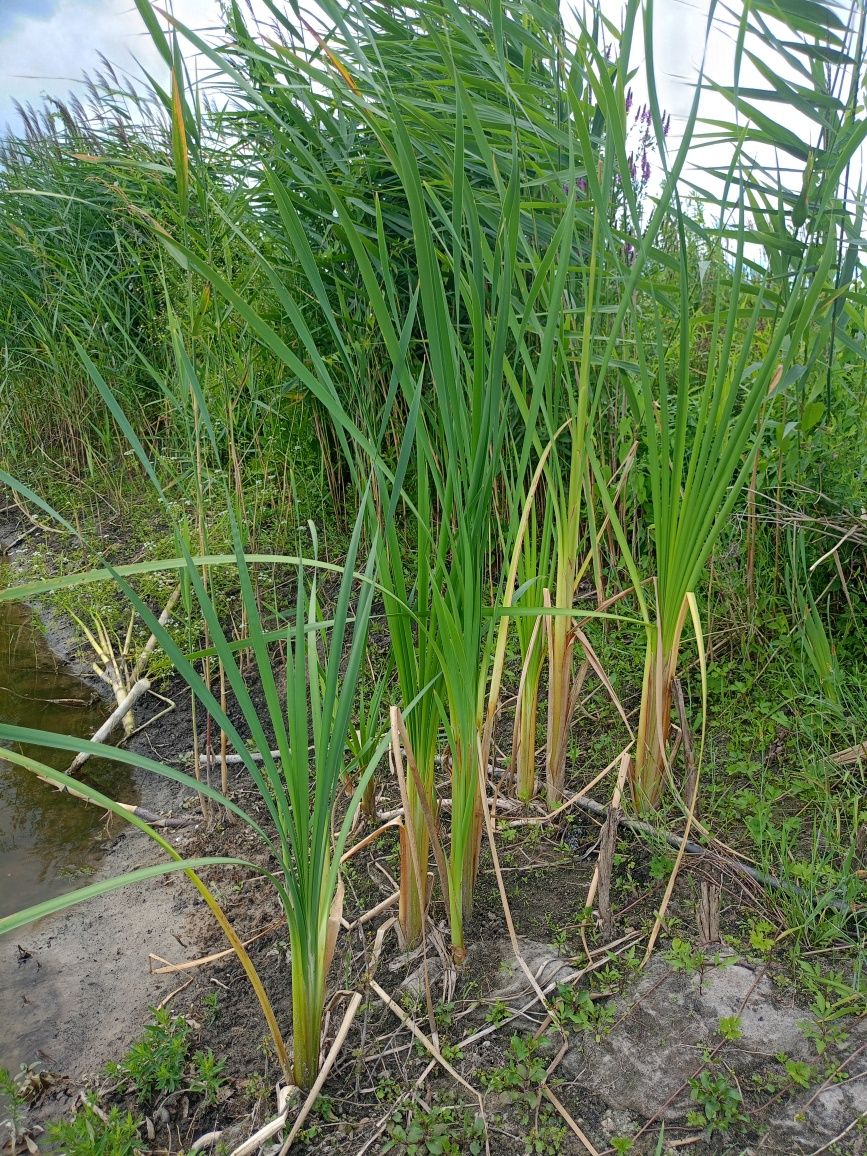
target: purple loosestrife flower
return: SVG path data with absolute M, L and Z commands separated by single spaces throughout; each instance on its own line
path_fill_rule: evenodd
M 646 186 L 649 181 L 651 173 L 651 166 L 646 151 L 642 154 L 641 168 L 642 184 Z
M 627 91 L 625 101 L 625 111 L 628 116 L 631 109 L 633 102 L 634 96 L 631 87 Z

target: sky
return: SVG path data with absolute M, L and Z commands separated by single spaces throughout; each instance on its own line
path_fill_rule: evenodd
M 8 124 L 15 130 L 18 124 L 13 101 L 40 103 L 43 93 L 64 96 L 75 87 L 83 71 L 92 72 L 100 68 L 100 54 L 108 58 L 120 72 L 137 75 L 136 58 L 161 81 L 166 70 L 145 32 L 134 0 L 0 0 L 0 134 Z M 678 123 L 689 110 L 694 82 L 703 47 L 708 0 L 655 0 L 655 35 L 657 82 L 663 108 L 674 115 L 670 145 L 678 143 Z M 219 24 L 220 0 L 170 0 L 177 19 L 202 32 Z M 733 56 L 732 39 L 721 26 L 713 32 L 708 49 L 709 74 L 723 83 L 731 79 Z M 717 115 L 729 120 L 730 108 L 722 98 L 705 96 L 702 107 L 703 115 Z M 801 129 L 805 137 L 815 136 L 815 126 L 787 115 L 788 127 Z M 612 19 L 617 22 L 623 0 L 602 0 Z M 642 100 L 640 80 L 637 85 L 637 102 Z M 741 83 L 750 83 L 746 73 Z
M 135 57 L 161 77 L 164 70 L 146 34 L 133 0 L 0 0 L 0 130 L 9 125 L 18 127 L 13 101 L 39 103 L 42 93 L 64 96 L 74 88 L 83 71 L 93 72 L 100 67 L 100 54 L 108 58 L 120 71 L 136 72 Z M 177 16 L 192 27 L 204 29 L 217 23 L 219 8 L 218 0 L 175 0 L 174 7 Z
M 134 57 L 161 72 L 161 65 L 145 33 L 133 0 L 0 0 L 0 130 L 7 125 L 17 126 L 13 102 L 38 102 L 43 94 L 64 95 L 74 88 L 82 72 L 97 70 L 101 53 L 121 70 L 135 71 Z M 680 78 L 694 75 L 703 36 L 705 0 L 658 0 L 659 32 L 656 55 L 666 91 L 667 106 L 677 113 L 676 105 L 688 105 L 688 90 L 677 83 Z M 174 0 L 173 8 L 178 19 L 199 30 L 214 26 L 219 18 L 219 0 Z M 610 9 L 615 16 L 619 5 L 612 0 Z

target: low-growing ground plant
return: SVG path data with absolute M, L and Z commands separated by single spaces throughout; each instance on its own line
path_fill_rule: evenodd
M 172 1014 L 166 1009 L 153 1009 L 153 1022 L 146 1027 L 140 1039 L 132 1045 L 122 1060 L 110 1063 L 106 1070 L 108 1075 L 132 1092 L 143 1106 L 182 1089 L 202 1095 L 205 1103 L 213 1103 L 224 1081 L 223 1072 L 227 1060 L 215 1056 L 212 1049 L 190 1051 L 191 1024 L 186 1017 Z
M 740 1091 L 723 1072 L 704 1068 L 700 1074 L 689 1081 L 691 1101 L 696 1104 L 697 1108 L 689 1112 L 687 1118 L 690 1124 L 703 1128 L 709 1137 L 715 1134 L 725 1134 L 746 1120 L 743 1110 L 743 1100 Z
M 407 1156 L 462 1156 L 466 1153 L 475 1156 L 485 1151 L 484 1122 L 478 1114 L 462 1106 L 434 1104 L 427 1112 L 417 1107 L 395 1113 L 388 1126 L 387 1138 L 381 1150 Z
M 66 1156 L 138 1156 L 146 1150 L 141 1134 L 142 1121 L 135 1119 L 131 1113 L 112 1105 L 107 1111 L 96 1109 L 91 1103 L 86 1102 L 70 1120 L 62 1120 L 49 1125 L 47 1131 L 49 1146 L 48 1151 Z

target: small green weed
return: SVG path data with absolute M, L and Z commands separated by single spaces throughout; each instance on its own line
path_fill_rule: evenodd
M 687 1119 L 691 1125 L 703 1128 L 708 1136 L 718 1133 L 723 1134 L 745 1118 L 742 1112 L 742 1097 L 740 1092 L 723 1074 L 704 1069 L 698 1076 L 689 1081 L 691 1100 L 698 1105 L 698 1109 L 688 1113 Z
M 4 1067 L 0 1067 L 0 1096 L 5 1097 L 7 1102 L 6 1107 L 7 1115 L 4 1119 L 0 1119 L 0 1130 L 9 1132 L 13 1153 L 17 1148 L 17 1140 L 25 1135 L 26 1130 L 27 1107 L 28 1101 L 23 1092 L 20 1079 L 16 1079 L 9 1070 Z
M 134 1090 L 141 1104 L 148 1102 L 157 1094 L 166 1095 L 178 1090 L 183 1084 L 188 1048 L 189 1023 L 182 1016 L 173 1016 L 165 1009 L 154 1009 L 154 1022 L 146 1027 L 140 1040 L 133 1044 L 126 1056 L 120 1063 L 108 1064 L 108 1075 L 119 1079 Z
M 433 1105 L 429 1112 L 413 1111 L 408 1118 L 402 1113 L 395 1113 L 388 1127 L 388 1138 L 382 1149 L 383 1153 L 395 1151 L 411 1156 L 478 1156 L 484 1149 L 484 1122 L 478 1115 L 463 1107 Z
M 203 1022 L 209 1026 L 216 1022 L 219 1016 L 219 992 L 213 991 L 204 995 L 202 999 L 203 1013 Z
M 750 945 L 753 949 L 763 955 L 769 954 L 773 949 L 775 942 L 774 927 L 766 920 L 760 919 L 750 921 L 748 934 Z
M 222 1074 L 226 1064 L 226 1058 L 216 1058 L 211 1048 L 204 1051 L 197 1049 L 192 1058 L 192 1069 L 189 1086 L 191 1091 L 202 1094 L 205 1102 L 209 1104 L 216 1101 L 218 1091 L 225 1081 Z
M 553 1002 L 553 1014 L 561 1027 L 567 1024 L 573 1025 L 580 1031 L 592 1032 L 598 1042 L 613 1025 L 616 1013 L 612 1004 L 602 1001 L 594 1001 L 586 990 L 579 990 L 567 985 L 560 985 L 557 989 L 557 993 Z
M 503 1023 L 509 1018 L 510 1012 L 508 1007 L 503 1001 L 496 1001 L 490 1007 L 486 1016 L 486 1021 L 490 1024 L 498 1025 Z
M 634 1149 L 634 1141 L 631 1137 L 625 1136 L 611 1136 L 611 1147 L 618 1156 L 625 1156 Z
M 380 1102 L 384 1101 L 395 1100 L 400 1096 L 402 1088 L 399 1082 L 389 1075 L 383 1075 L 377 1083 L 374 1090 L 375 1097 Z
M 47 1135 L 53 1151 L 61 1152 L 66 1156 L 133 1156 L 144 1151 L 139 1133 L 140 1122 L 136 1121 L 130 1112 L 123 1113 L 116 1106 L 111 1108 L 103 1118 L 90 1103 L 86 1103 L 71 1120 L 65 1120 L 49 1125 Z
M 434 1010 L 434 1017 L 437 1027 L 442 1030 L 449 1028 L 453 1023 L 455 1010 L 453 1002 L 442 1002 L 435 1005 Z
M 122 1061 L 106 1065 L 108 1074 L 133 1091 L 141 1104 L 146 1104 L 158 1096 L 168 1095 L 186 1086 L 188 1091 L 202 1095 L 206 1103 L 213 1103 L 224 1080 L 222 1074 L 226 1061 L 215 1056 L 212 1049 L 198 1050 L 189 1057 L 189 1041 L 190 1025 L 184 1017 L 171 1015 L 166 1009 L 154 1009 L 153 1022 L 146 1027 L 140 1039 L 133 1044 Z
M 783 1053 L 779 1053 L 776 1058 L 783 1066 L 789 1081 L 797 1087 L 805 1089 L 810 1087 L 814 1076 L 814 1069 L 808 1062 L 792 1059 Z
M 664 956 L 674 970 L 688 973 L 692 973 L 701 969 L 705 962 L 703 953 L 699 949 L 695 948 L 686 940 L 679 938 L 674 938 L 668 951 Z
M 830 1046 L 841 1050 L 849 1040 L 849 1034 L 838 1021 L 821 1021 L 817 1023 L 806 1021 L 800 1025 L 803 1036 L 812 1042 L 818 1056 L 822 1056 Z
M 247 1077 L 242 1086 L 242 1090 L 244 1097 L 255 1105 L 267 1102 L 271 1094 L 271 1084 L 261 1072 L 254 1072 Z
M 553 1122 L 541 1123 L 530 1131 L 525 1138 L 525 1152 L 530 1156 L 558 1156 L 563 1152 L 566 1135 L 566 1130 L 564 1126 Z
M 739 1016 L 729 1016 L 720 1019 L 718 1027 L 719 1033 L 725 1040 L 732 1041 L 736 1041 L 742 1037 L 741 1021 Z
M 531 1113 L 538 1111 L 542 1098 L 542 1089 L 547 1073 L 545 1061 L 539 1053 L 540 1043 L 536 1039 L 514 1035 L 510 1042 L 510 1055 L 507 1063 L 500 1068 L 492 1070 L 481 1076 L 488 1090 L 503 1093 L 510 1104 L 518 1104 L 522 1111 L 522 1123 L 528 1123 Z

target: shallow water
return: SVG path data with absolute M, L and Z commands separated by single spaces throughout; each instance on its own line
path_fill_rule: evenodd
M 105 812 L 59 792 L 30 773 L 0 758 L 0 917 L 83 885 L 98 863 L 107 834 Z M 86 683 L 63 667 L 51 651 L 38 621 L 25 605 L 0 603 L 0 719 L 7 723 L 90 738 L 111 710 Z M 130 769 L 90 758 L 79 771 L 79 777 L 114 799 L 127 802 L 138 801 Z M 56 769 L 66 769 L 74 754 L 30 746 L 25 752 Z M 0 586 L 5 577 L 0 567 Z

